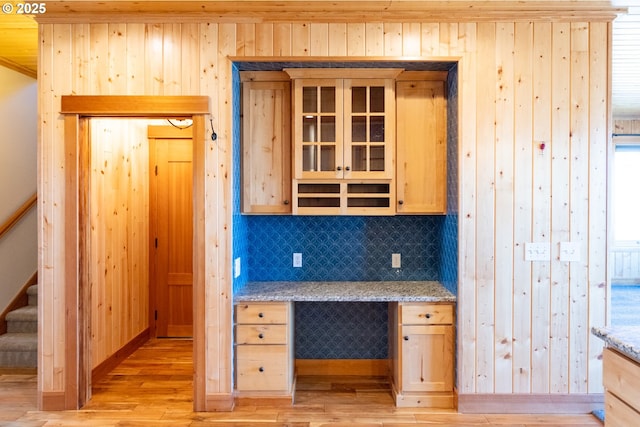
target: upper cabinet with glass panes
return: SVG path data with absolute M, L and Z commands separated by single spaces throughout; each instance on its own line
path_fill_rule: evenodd
M 394 175 L 393 160 L 395 149 L 395 105 L 394 78 L 400 70 L 339 70 L 343 77 L 347 74 L 349 78 L 328 78 L 331 73 L 336 74 L 336 70 L 289 69 L 288 73 L 292 76 L 294 83 L 294 110 L 293 117 L 294 139 L 294 179 L 392 179 Z

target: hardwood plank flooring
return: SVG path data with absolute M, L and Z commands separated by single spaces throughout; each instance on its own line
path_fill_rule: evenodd
M 79 411 L 46 412 L 37 410 L 36 395 L 37 380 L 35 375 L 0 374 L 0 426 L 41 427 L 64 426 L 139 427 L 143 426 L 204 427 L 429 427 L 439 426 L 460 427 L 472 426 L 535 427 L 603 426 L 601 422 L 591 415 L 537 415 L 459 414 L 452 411 L 441 411 L 421 409 L 396 408 L 393 404 L 387 379 L 383 377 L 348 377 L 306 376 L 298 378 L 295 405 L 263 405 L 251 400 L 244 401 L 231 413 L 193 413 L 192 408 L 192 343 L 188 340 L 162 340 L 149 341 L 94 386 L 92 400 Z

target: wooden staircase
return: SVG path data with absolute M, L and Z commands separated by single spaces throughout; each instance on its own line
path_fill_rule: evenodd
M 27 287 L 28 305 L 13 310 L 6 315 L 7 328 L 7 332 L 0 336 L 0 370 L 7 372 L 13 369 L 22 369 L 26 368 L 37 369 L 37 333 L 38 323 L 37 304 L 38 284 Z

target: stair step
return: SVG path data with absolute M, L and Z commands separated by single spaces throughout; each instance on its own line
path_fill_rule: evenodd
M 28 302 L 29 305 L 37 306 L 38 292 L 38 286 L 39 285 L 35 284 L 27 288 Z
M 33 368 L 37 367 L 37 334 L 31 333 L 8 333 L 0 336 L 0 367 L 29 367 Z
M 37 333 L 38 314 L 38 310 L 37 306 L 26 306 L 9 312 L 6 317 L 7 325 L 7 332 L 12 333 Z

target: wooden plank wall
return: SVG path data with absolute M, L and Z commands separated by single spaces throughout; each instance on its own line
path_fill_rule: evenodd
M 212 116 L 219 138 L 205 162 L 208 170 L 206 220 L 208 234 L 218 229 L 220 238 L 209 243 L 222 251 L 207 254 L 207 344 L 207 393 L 211 395 L 231 393 L 229 318 L 216 308 L 231 306 L 229 270 L 230 182 L 223 177 L 231 169 L 232 89 L 229 57 L 394 57 L 447 57 L 460 60 L 459 171 L 460 198 L 457 386 L 460 394 L 577 394 L 601 392 L 601 342 L 590 335 L 590 326 L 605 324 L 607 279 L 606 173 L 609 126 L 608 103 L 610 23 L 606 22 L 513 22 L 421 23 L 300 23 L 42 24 L 39 74 L 41 126 L 40 162 L 41 264 L 43 291 L 40 385 L 43 391 L 63 390 L 64 356 L 63 253 L 55 249 L 64 225 L 64 164 L 59 97 L 64 94 L 208 95 L 212 100 Z M 550 262 L 524 262 L 523 246 L 526 241 L 548 242 L 552 255 Z M 580 241 L 581 261 L 569 263 L 557 260 L 559 241 Z
M 147 138 L 148 120 L 94 119 L 91 123 L 90 139 L 91 143 L 90 202 L 91 240 L 90 267 L 92 309 L 91 313 L 92 369 L 97 366 L 123 347 L 149 326 L 149 156 Z

